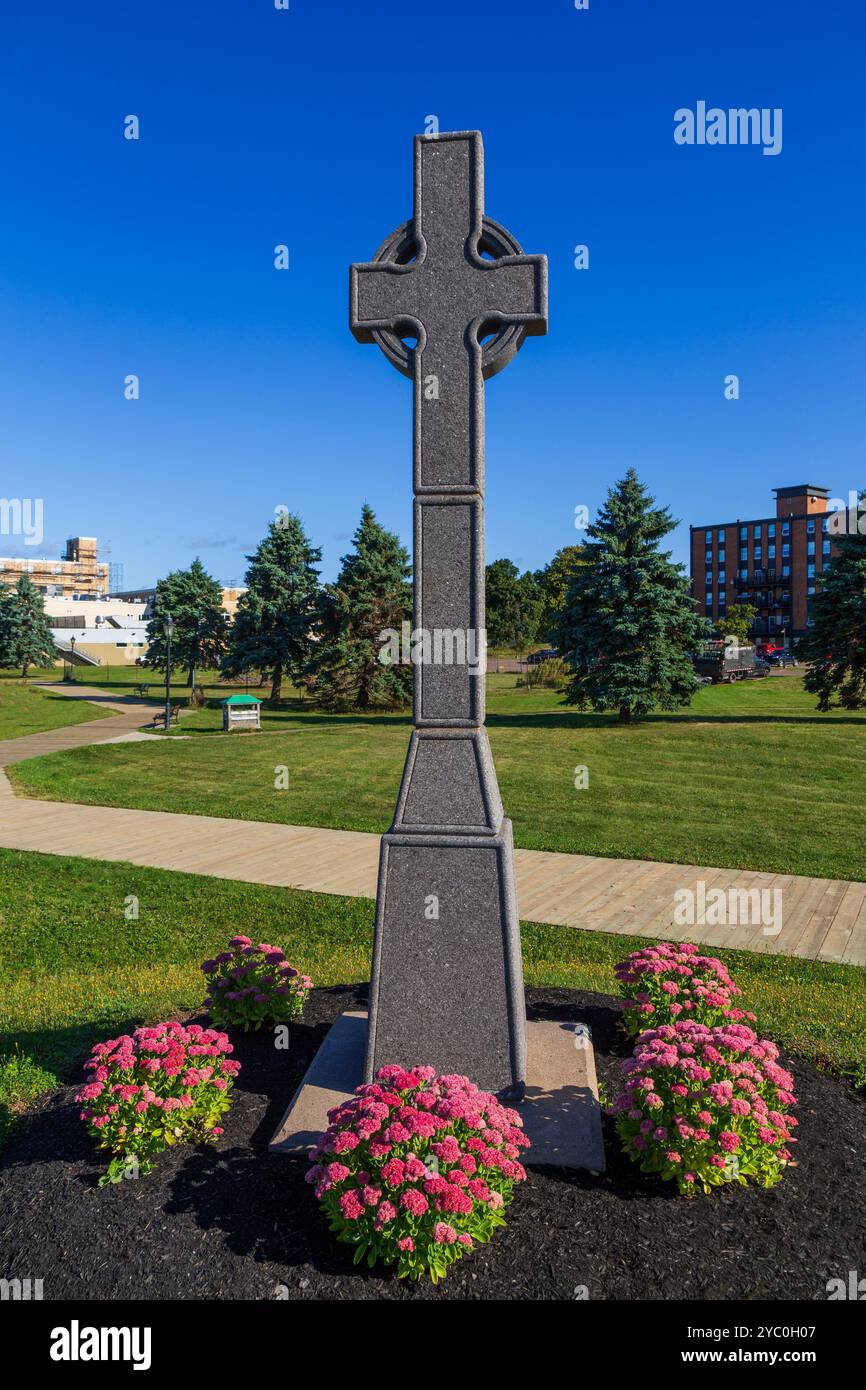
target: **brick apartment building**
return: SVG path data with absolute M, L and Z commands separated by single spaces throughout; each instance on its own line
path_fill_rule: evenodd
M 758 611 L 750 632 L 754 638 L 790 641 L 806 634 L 809 601 L 833 552 L 828 522 L 835 513 L 828 509 L 829 489 L 805 484 L 774 489 L 776 505 L 775 516 L 702 525 L 690 527 L 690 554 L 692 591 L 699 613 L 714 621 L 724 617 L 729 606 L 750 602 Z

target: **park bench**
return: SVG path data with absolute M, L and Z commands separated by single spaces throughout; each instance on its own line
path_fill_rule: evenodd
M 148 683 L 138 683 L 133 687 L 135 694 L 147 698 L 150 687 Z
M 164 706 L 154 712 L 152 723 L 154 728 L 159 727 L 165 728 L 166 713 Z M 178 724 L 180 707 L 179 703 L 173 702 L 170 707 L 170 724 Z

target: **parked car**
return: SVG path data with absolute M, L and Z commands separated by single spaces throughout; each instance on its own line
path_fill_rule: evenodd
M 795 658 L 789 650 L 783 649 L 776 649 L 774 652 L 768 653 L 765 659 L 770 667 L 781 667 L 792 666 L 796 664 Z
M 558 649 L 554 648 L 550 648 L 530 653 L 527 657 L 527 663 L 532 665 L 539 664 L 545 661 L 555 659 L 559 657 Z

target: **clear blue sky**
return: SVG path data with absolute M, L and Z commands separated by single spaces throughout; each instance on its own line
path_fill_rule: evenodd
M 413 5 L 292 0 L 287 13 L 268 0 L 151 0 L 137 4 L 44 2 L 6 8 L 0 89 L 3 214 L 0 229 L 2 496 L 45 498 L 45 551 L 55 553 L 69 534 L 96 534 L 124 564 L 126 585 L 145 584 L 197 555 L 223 582 L 243 579 L 244 558 L 281 504 L 301 514 L 332 578 L 365 501 L 409 542 L 411 388 L 374 348 L 357 345 L 347 329 L 347 272 L 411 212 L 412 137 L 434 113 L 443 129 L 481 128 L 485 138 L 488 213 L 550 261 L 550 336 L 528 341 L 515 363 L 487 386 L 487 554 L 535 568 L 575 538 L 574 505 L 598 506 L 607 487 L 632 465 L 683 523 L 673 545 L 685 561 L 688 523 L 768 513 L 772 486 L 812 481 L 841 494 L 864 483 L 864 178 L 866 9 L 861 0 L 595 1 L 582 13 L 568 0 L 502 0 L 483 8 L 452 0 Z M 708 105 L 783 108 L 783 152 L 774 158 L 753 147 L 678 147 L 673 139 L 675 109 Z M 142 123 L 138 143 L 123 139 L 123 117 L 134 112 Z M 590 245 L 590 271 L 572 268 L 575 243 Z M 290 246 L 291 270 L 273 269 L 274 244 Z M 141 400 L 123 400 L 126 374 L 141 376 Z M 724 400 L 725 374 L 741 377 L 741 400 Z M 2 552 L 37 553 L 3 536 Z

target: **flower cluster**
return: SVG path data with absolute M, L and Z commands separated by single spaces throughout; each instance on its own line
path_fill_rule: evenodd
M 203 1004 L 220 1027 L 238 1027 L 258 1029 L 263 1023 L 284 1023 L 298 1017 L 302 1012 L 312 985 L 311 977 L 302 974 L 289 963 L 280 948 L 264 943 L 254 944 L 249 937 L 237 935 L 229 942 L 229 950 L 201 963 L 209 993 Z
M 521 1148 L 528 1145 L 520 1116 L 461 1075 L 437 1075 L 432 1067 L 385 1066 L 377 1074 L 374 1082 L 357 1087 L 354 1097 L 329 1112 L 330 1125 L 313 1154 L 313 1164 L 307 1176 L 339 1239 L 356 1244 L 355 1261 L 397 1263 L 399 1277 L 442 1279 L 449 1266 L 477 1243 L 489 1241 L 496 1227 L 505 1224 L 503 1212 L 526 1173 L 518 1159 Z
M 626 1152 L 646 1172 L 677 1181 L 680 1192 L 689 1195 L 701 1188 L 706 1192 L 729 1180 L 746 1185 L 749 1179 L 766 1188 L 778 1182 L 791 1155 L 787 1147 L 797 1122 L 787 1111 L 795 1102 L 792 1076 L 777 1063 L 778 1048 L 738 1022 L 710 1028 L 698 1023 L 682 1021 L 642 1033 L 637 1041 L 633 1056 L 623 1064 L 629 1080 L 611 1109 Z
M 614 968 L 624 997 L 623 1020 L 628 1031 L 633 1037 L 646 1028 L 670 1024 L 682 1019 L 713 1026 L 724 1022 L 755 1021 L 755 1015 L 734 1007 L 733 1000 L 742 993 L 721 961 L 714 957 L 702 955 L 695 944 L 660 943 L 633 952 Z
M 240 1064 L 226 1056 L 233 1050 L 226 1034 L 168 1021 L 95 1045 L 85 1068 L 92 1076 L 75 1098 L 85 1106 L 80 1115 L 100 1147 L 114 1155 L 99 1183 L 118 1182 L 126 1175 L 143 1175 L 154 1169 L 153 1157 L 172 1144 L 213 1140 L 223 1132 L 218 1122 L 231 1103 L 230 1092 Z

